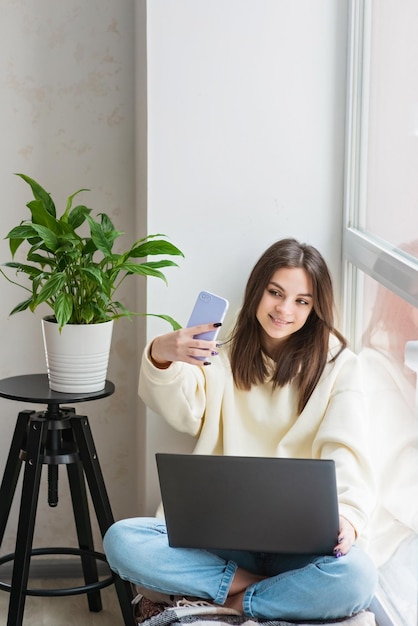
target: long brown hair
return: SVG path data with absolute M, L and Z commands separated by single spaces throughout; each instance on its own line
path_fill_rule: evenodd
M 313 307 L 303 327 L 287 337 L 280 343 L 274 358 L 276 365 L 272 376 L 273 388 L 295 381 L 298 388 L 298 413 L 301 413 L 314 390 L 326 365 L 329 347 L 329 337 L 331 332 L 339 339 L 341 346 L 336 358 L 347 345 L 345 338 L 334 328 L 334 299 L 332 281 L 327 265 L 321 254 L 313 247 L 288 237 L 270 246 L 260 258 L 254 267 L 247 282 L 243 304 L 231 337 L 231 366 L 235 383 L 239 389 L 249 390 L 253 384 L 263 384 L 271 375 L 263 349 L 263 333 L 256 316 L 260 301 L 274 273 L 281 268 L 304 268 L 312 280 L 313 294 Z

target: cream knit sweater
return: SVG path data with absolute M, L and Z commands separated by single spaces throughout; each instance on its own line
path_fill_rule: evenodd
M 359 360 L 350 350 L 345 349 L 334 362 L 328 362 L 317 386 L 302 413 L 298 416 L 296 410 L 296 391 L 293 383 L 273 391 L 271 382 L 252 387 L 250 391 L 238 390 L 234 384 L 228 358 L 227 349 L 223 348 L 221 354 L 213 359 L 211 366 L 194 366 L 181 362 L 174 362 L 165 371 L 154 367 L 149 358 L 149 345 L 143 355 L 139 381 L 139 395 L 148 407 L 165 418 L 170 425 L 177 430 L 196 436 L 197 440 L 194 453 L 205 454 L 324 459 L 334 459 L 336 466 L 340 513 L 350 521 L 356 530 L 359 544 L 364 546 L 368 517 L 373 506 L 373 489 L 367 449 L 367 419 Z M 336 338 L 332 336 L 330 354 L 339 346 Z
M 364 349 L 359 356 L 365 376 L 371 428 L 370 448 L 373 468 L 376 477 L 377 493 L 377 505 L 373 512 L 370 524 L 370 540 L 369 551 L 378 567 L 389 559 L 404 540 L 418 534 L 418 434 L 414 387 L 407 377 L 400 363 L 380 350 Z

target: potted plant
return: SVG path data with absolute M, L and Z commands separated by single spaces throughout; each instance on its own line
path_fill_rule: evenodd
M 23 284 L 12 279 L 0 270 L 7 280 L 22 287 L 29 296 L 12 309 L 11 315 L 28 309 L 33 312 L 43 303 L 50 307 L 53 314 L 42 320 L 44 339 L 48 338 L 51 330 L 56 338 L 63 342 L 68 336 L 70 345 L 70 355 L 62 358 L 55 347 L 51 355 L 47 354 L 47 362 L 50 387 L 57 391 L 97 391 L 104 388 L 113 320 L 134 315 L 146 315 L 127 310 L 121 302 L 115 299 L 115 292 L 128 276 L 152 276 L 166 281 L 162 268 L 178 265 L 166 256 L 184 256 L 178 248 L 166 240 L 165 235 L 150 235 L 136 241 L 123 252 L 114 252 L 113 247 L 115 242 L 123 233 L 116 229 L 107 214 L 101 212 L 96 218 L 92 216 L 92 210 L 84 205 L 73 206 L 74 198 L 87 189 L 81 189 L 69 196 L 64 212 L 58 217 L 54 201 L 50 194 L 33 179 L 23 174 L 18 174 L 31 188 L 34 199 L 27 203 L 32 219 L 24 220 L 5 236 L 9 241 L 12 261 L 2 264 L 29 278 L 29 283 Z M 99 346 L 91 357 L 86 355 L 90 332 L 97 334 L 106 327 L 110 333 L 107 339 L 99 339 Z M 178 323 L 166 314 L 152 314 L 169 322 L 174 329 L 179 328 Z M 25 262 L 15 260 L 16 253 L 22 254 L 22 244 L 26 244 Z M 90 382 L 86 369 L 90 362 L 94 370 Z M 77 344 L 74 335 L 76 329 L 83 334 L 81 341 Z M 148 262 L 147 257 L 157 255 L 160 259 Z M 55 377 L 51 370 L 55 364 L 59 368 Z M 84 358 L 82 364 L 76 363 L 76 356 Z M 62 382 L 68 370 L 70 381 Z

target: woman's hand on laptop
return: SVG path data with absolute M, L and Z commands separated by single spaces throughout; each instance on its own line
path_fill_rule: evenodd
M 214 327 L 221 325 L 219 324 L 204 324 L 195 327 L 185 328 L 162 335 L 155 338 L 151 345 L 149 356 L 152 363 L 157 367 L 161 369 L 166 369 L 173 361 L 181 361 L 195 365 L 207 365 L 211 363 L 206 359 L 218 355 L 216 341 L 210 341 L 203 339 L 194 339 L 195 335 L 205 332 L 213 331 Z
M 337 545 L 335 546 L 333 551 L 336 557 L 338 558 L 347 554 L 353 545 L 355 541 L 356 537 L 356 532 L 352 524 L 344 517 L 340 515 L 340 532 L 339 532 Z

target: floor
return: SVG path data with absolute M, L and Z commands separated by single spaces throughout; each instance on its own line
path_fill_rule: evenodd
M 103 608 L 101 612 L 95 613 L 89 611 L 85 595 L 55 597 L 51 598 L 30 596 L 26 598 L 23 626 L 124 626 L 124 624 L 115 589 L 112 584 L 101 591 Z M 8 611 L 9 593 L 4 591 L 0 590 L 0 626 L 6 626 Z M 51 581 L 32 580 L 30 585 L 34 588 L 51 587 Z M 59 579 L 59 587 L 70 587 L 81 583 L 75 580 Z

